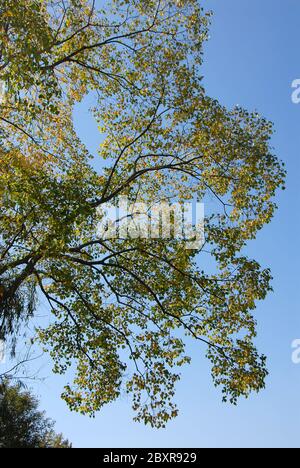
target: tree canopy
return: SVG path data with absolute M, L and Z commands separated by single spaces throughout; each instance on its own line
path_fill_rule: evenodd
M 222 387 L 223 399 L 233 402 L 265 387 L 266 359 L 255 347 L 256 323 L 253 312 L 257 301 L 265 298 L 270 288 L 271 272 L 244 254 L 244 247 L 273 216 L 275 208 L 274 196 L 277 189 L 283 187 L 285 172 L 269 144 L 274 126 L 263 117 L 239 107 L 229 110 L 207 95 L 202 83 L 201 67 L 211 14 L 203 10 L 197 0 L 109 0 L 98 5 L 92 0 L 0 0 L 0 79 L 6 88 L 1 100 L 0 195 L 0 332 L 3 337 L 9 334 L 19 321 L 29 319 L 34 312 L 34 296 L 37 292 L 46 298 L 52 310 L 52 323 L 39 331 L 39 340 L 54 360 L 54 372 L 64 373 L 76 363 L 74 380 L 66 384 L 62 397 L 72 409 L 91 415 L 125 391 L 132 395 L 135 419 L 159 428 L 178 413 L 173 397 L 181 366 L 191 361 L 185 351 L 186 335 L 198 341 L 211 363 L 213 382 Z M 205 244 L 197 250 L 186 249 L 177 239 L 99 238 L 96 231 L 106 203 L 115 203 L 119 195 L 151 205 L 157 201 L 190 200 L 196 197 L 210 205 L 205 218 Z M 73 107 L 90 92 L 96 103 L 92 111 L 103 137 L 98 156 L 104 169 L 96 170 L 93 158 L 76 133 L 73 120 Z
M 38 400 L 28 391 L 22 390 L 20 384 L 12 385 L 6 380 L 0 383 L 0 448 L 71 448 L 70 443 L 63 438 L 62 434 L 56 434 L 53 429 L 54 422 L 45 417 L 45 413 L 38 410 Z

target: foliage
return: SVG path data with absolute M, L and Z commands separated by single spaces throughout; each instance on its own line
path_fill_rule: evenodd
M 71 446 L 67 440 L 64 440 L 62 434 L 56 434 L 53 429 L 54 423 L 45 417 L 44 413 L 38 410 L 38 401 L 30 392 L 22 390 L 19 384 L 15 385 L 10 384 L 6 379 L 0 383 L 0 448 L 70 448 Z
M 1 106 L 0 188 L 1 260 L 0 273 L 2 292 L 0 303 L 2 317 L 5 300 L 14 300 L 18 291 L 34 286 L 47 298 L 53 313 L 52 325 L 39 331 L 39 338 L 54 360 L 54 372 L 63 373 L 76 362 L 77 369 L 74 381 L 66 385 L 63 396 L 71 409 L 91 414 L 118 397 L 124 390 L 132 394 L 136 419 L 160 428 L 178 411 L 173 401 L 174 387 L 180 376 L 179 368 L 190 360 L 185 351 L 185 334 L 203 343 L 212 364 L 212 377 L 216 385 L 221 385 L 224 399 L 236 403 L 238 397 L 263 389 L 267 373 L 264 356 L 260 356 L 255 348 L 256 324 L 253 314 L 257 300 L 264 299 L 270 288 L 271 273 L 243 254 L 243 248 L 273 216 L 275 191 L 284 184 L 284 169 L 270 148 L 272 124 L 257 114 L 238 107 L 230 110 L 206 95 L 201 76 L 202 48 L 208 33 L 210 13 L 204 12 L 196 0 L 111 0 L 97 10 L 92 0 L 41 1 L 25 0 L 1 0 L 0 52 L 0 78 L 7 86 Z M 191 200 L 194 196 L 207 202 L 211 208 L 205 219 L 205 245 L 197 251 L 185 249 L 184 244 L 173 239 L 98 239 L 96 227 L 106 202 L 115 202 L 119 195 L 152 204 L 159 200 Z M 81 101 L 91 91 L 97 97 L 94 113 L 103 136 L 98 158 L 106 165 L 101 173 L 95 170 L 89 154 L 74 130 L 72 114 L 75 103 Z

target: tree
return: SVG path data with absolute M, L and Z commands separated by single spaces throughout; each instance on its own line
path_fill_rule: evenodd
M 38 401 L 30 392 L 22 390 L 20 384 L 14 385 L 10 384 L 6 379 L 0 383 L 0 448 L 71 448 L 70 443 L 63 438 L 62 434 L 56 434 L 53 429 L 54 422 L 45 417 L 45 413 L 38 410 Z
M 191 360 L 185 353 L 185 334 L 202 343 L 211 362 L 213 382 L 222 387 L 223 399 L 236 403 L 238 398 L 263 389 L 267 373 L 265 356 L 260 356 L 255 346 L 256 322 L 253 313 L 257 300 L 264 299 L 270 288 L 271 273 L 242 253 L 242 249 L 272 217 L 275 209 L 274 194 L 284 184 L 285 170 L 270 148 L 272 124 L 257 114 L 238 107 L 229 110 L 206 95 L 201 76 L 202 48 L 208 32 L 210 13 L 204 12 L 196 0 L 110 0 L 99 11 L 91 0 L 40 1 L 26 0 L 1 0 L 1 79 L 7 88 L 1 106 L 1 162 L 0 175 L 1 217 L 1 317 L 5 321 L 4 306 L 21 292 L 33 287 L 48 300 L 54 315 L 49 328 L 39 330 L 40 341 L 55 361 L 54 372 L 64 373 L 76 361 L 77 369 L 73 382 L 66 384 L 63 397 L 71 409 L 92 414 L 125 390 L 132 394 L 136 418 L 159 428 L 178 413 L 173 398 L 180 367 Z M 184 243 L 174 239 L 110 238 L 97 236 L 97 226 L 103 217 L 106 203 L 116 203 L 120 194 L 132 201 L 146 202 L 150 206 L 157 201 L 190 200 L 195 196 L 209 203 L 210 209 L 205 218 L 205 244 L 197 251 L 184 248 Z M 103 137 L 98 157 L 106 164 L 102 172 L 96 171 L 89 154 L 74 130 L 72 112 L 75 104 L 90 92 L 95 96 L 94 114 Z M 13 312 L 13 318 L 28 317 L 32 312 L 24 306 L 22 314 Z

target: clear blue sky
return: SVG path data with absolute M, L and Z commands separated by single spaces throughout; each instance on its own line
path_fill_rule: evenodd
M 276 152 L 286 163 L 288 172 L 287 190 L 278 197 L 279 209 L 273 222 L 260 233 L 258 239 L 249 246 L 248 253 L 258 259 L 262 265 L 271 267 L 274 278 L 274 291 L 264 303 L 259 303 L 255 313 L 259 324 L 258 346 L 268 357 L 270 374 L 266 390 L 241 402 L 237 408 L 222 404 L 220 392 L 213 388 L 207 363 L 203 356 L 203 349 L 198 345 L 191 348 L 193 363 L 183 371 L 181 381 L 177 388 L 177 402 L 180 409 L 180 416 L 164 430 L 154 430 L 132 422 L 132 412 L 126 396 L 106 408 L 93 419 L 71 413 L 59 397 L 64 382 L 63 378 L 55 377 L 45 368 L 43 373 L 50 376 L 46 382 L 34 385 L 33 389 L 41 398 L 41 405 L 57 423 L 56 427 L 70 439 L 76 447 L 300 447 L 300 402 L 299 398 L 300 382 L 300 365 L 293 364 L 291 357 L 291 342 L 296 338 L 300 338 L 299 279 L 298 263 L 300 259 L 298 246 L 300 219 L 299 201 L 300 171 L 299 157 L 300 139 L 300 106 L 291 102 L 291 82 L 300 77 L 299 40 L 300 0 L 211 0 L 204 3 L 214 14 L 210 40 L 206 45 L 203 71 L 207 93 L 229 107 L 238 104 L 250 109 L 257 110 L 275 123 L 276 132 L 273 142 Z M 91 150 L 95 150 L 99 140 L 96 127 L 87 118 L 86 108 L 82 105 L 75 115 L 79 132 Z

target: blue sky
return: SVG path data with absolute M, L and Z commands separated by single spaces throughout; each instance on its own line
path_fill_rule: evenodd
M 252 110 L 257 110 L 275 123 L 276 134 L 273 139 L 273 145 L 278 156 L 285 161 L 288 171 L 287 190 L 278 195 L 279 209 L 272 223 L 261 232 L 256 241 L 250 244 L 247 252 L 263 265 L 272 269 L 274 293 L 269 295 L 266 301 L 259 303 L 255 314 L 258 321 L 258 344 L 260 351 L 267 354 L 270 372 L 266 390 L 243 401 L 236 407 L 223 404 L 219 390 L 213 388 L 208 365 L 204 357 L 204 349 L 191 344 L 190 351 L 194 362 L 182 372 L 182 379 L 177 388 L 176 400 L 180 409 L 179 417 L 162 430 L 154 430 L 133 422 L 130 402 L 125 395 L 117 402 L 108 406 L 93 419 L 71 413 L 60 399 L 64 378 L 52 376 L 46 367 L 42 373 L 49 376 L 45 382 L 35 384 L 33 390 L 41 397 L 41 407 L 57 422 L 56 427 L 78 447 L 300 447 L 300 431 L 299 427 L 300 409 L 299 397 L 300 383 L 300 366 L 293 363 L 291 357 L 291 342 L 300 337 L 298 245 L 300 223 L 299 200 L 300 170 L 299 159 L 300 137 L 300 105 L 291 103 L 292 81 L 300 77 L 300 62 L 298 55 L 300 4 L 298 0 L 208 0 L 203 4 L 214 11 L 210 39 L 205 48 L 205 59 L 203 68 L 204 82 L 208 94 L 218 99 L 225 105 L 231 107 L 238 104 Z M 96 127 L 87 116 L 88 102 L 77 110 L 75 117 L 79 133 L 93 152 L 101 138 Z

